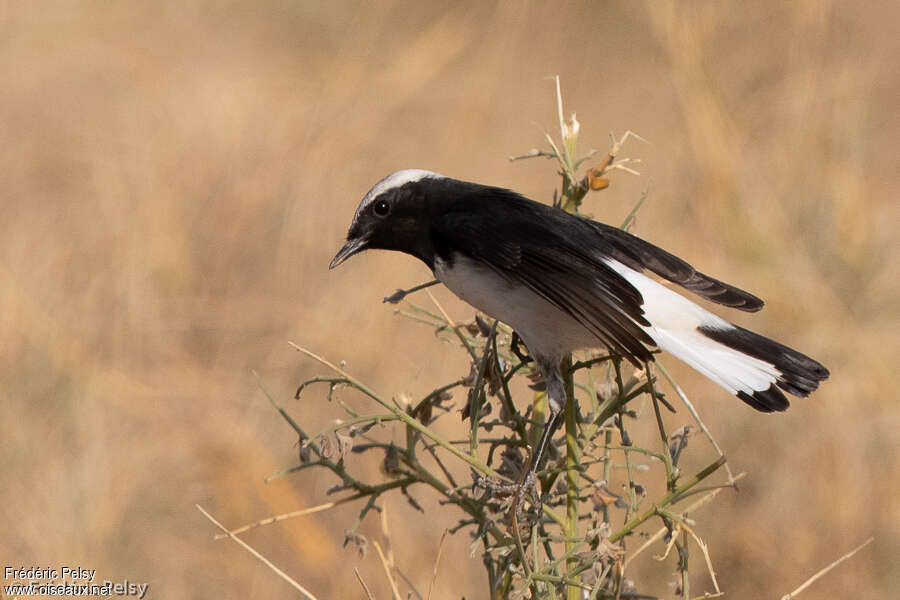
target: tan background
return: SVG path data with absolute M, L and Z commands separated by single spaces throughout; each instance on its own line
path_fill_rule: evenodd
M 80 566 L 98 570 L 98 578 L 151 583 L 151 598 L 284 597 L 291 589 L 232 543 L 212 540 L 213 528 L 193 507 L 200 502 L 229 526 L 323 502 L 334 478 L 306 476 L 262 484 L 263 477 L 296 463 L 295 438 L 258 391 L 252 372 L 313 431 L 340 414 L 315 391 L 300 405 L 289 400 L 298 381 L 320 370 L 288 347 L 288 339 L 347 362 L 350 369 L 385 393 L 419 395 L 459 372 L 463 361 L 425 329 L 393 316 L 381 296 L 429 277 L 423 266 L 401 255 L 369 254 L 330 274 L 327 269 L 360 196 L 381 176 L 409 165 L 505 186 L 546 201 L 557 180 L 550 162 L 508 163 L 506 157 L 542 144 L 543 130 L 555 131 L 551 75 L 561 75 L 568 110 L 578 111 L 585 147 L 606 148 L 610 131 L 636 130 L 652 144 L 628 144 L 626 154 L 643 158 L 642 177 L 617 175 L 610 190 L 589 200 L 587 211 L 618 223 L 649 184 L 651 194 L 638 220 L 638 233 L 769 302 L 760 315 L 734 317 L 820 358 L 834 374 L 819 393 L 780 416 L 760 416 L 685 369 L 674 368 L 723 444 L 735 470 L 750 472 L 741 490 L 696 516 L 729 598 L 777 598 L 871 534 L 876 542 L 806 593 L 808 597 L 885 598 L 900 590 L 900 409 L 895 395 L 898 343 L 898 71 L 897 3 L 561 3 L 285 2 L 17 2 L 0 4 L 0 384 L 2 392 L 0 560 L 15 566 Z M 380 599 L 390 594 L 374 554 L 362 560 L 341 544 L 353 507 L 251 532 L 246 539 L 323 598 L 362 597 L 351 568 L 356 565 Z M 443 525 L 453 522 L 420 490 L 427 517 L 411 511 L 400 497 L 388 501 L 397 562 L 425 593 Z M 435 598 L 484 597 L 484 573 L 462 533 L 447 542 Z M 643 589 L 670 597 L 673 563 L 650 564 Z M 447 307 L 461 320 L 472 313 L 442 290 Z M 697 557 L 695 590 L 709 589 Z M 380 540 L 375 519 L 361 530 Z

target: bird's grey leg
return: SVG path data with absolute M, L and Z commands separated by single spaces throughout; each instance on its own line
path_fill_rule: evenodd
M 524 365 L 533 360 L 530 356 L 527 356 L 522 353 L 521 344 L 520 345 L 521 339 L 517 332 L 513 330 L 512 337 L 510 343 L 510 348 L 513 353 Z
M 560 416 L 567 401 L 564 382 L 559 367 L 559 360 L 554 358 L 540 357 L 536 360 L 545 380 L 547 394 L 549 415 L 540 439 L 534 451 L 529 469 L 528 479 L 532 479 L 535 475 L 548 446 L 551 442 L 554 433 L 561 421 Z
M 559 367 L 559 359 L 544 357 L 535 357 L 545 381 L 547 393 L 549 415 L 540 439 L 532 455 L 529 468 L 521 482 L 512 486 L 492 484 L 486 480 L 481 481 L 484 486 L 497 491 L 515 494 L 512 510 L 517 516 L 522 495 L 529 494 L 533 505 L 537 509 L 537 513 L 541 514 L 541 499 L 536 483 L 536 474 L 541 461 L 561 421 L 561 414 L 567 400 L 564 382 Z

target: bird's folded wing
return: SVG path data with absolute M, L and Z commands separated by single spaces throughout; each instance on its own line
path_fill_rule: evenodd
M 640 326 L 649 324 L 643 316 L 641 295 L 633 286 L 590 249 L 578 247 L 577 236 L 572 240 L 559 236 L 559 227 L 551 227 L 549 221 L 535 220 L 533 214 L 519 213 L 507 205 L 503 211 L 469 211 L 462 205 L 460 209 L 448 211 L 435 220 L 433 235 L 439 253 L 460 252 L 481 262 L 512 282 L 525 286 L 579 322 L 611 349 L 635 362 L 648 360 L 652 357 L 647 347 L 656 345 Z M 548 213 L 551 220 L 557 215 Z
M 657 275 L 715 303 L 745 311 L 752 312 L 760 310 L 765 303 L 754 295 L 695 270 L 690 264 L 658 247 L 620 229 L 599 222 L 584 220 L 590 224 L 605 241 L 604 249 L 611 257 L 636 270 L 648 269 Z

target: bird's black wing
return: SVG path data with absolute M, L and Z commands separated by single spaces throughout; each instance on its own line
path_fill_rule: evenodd
M 635 270 L 641 271 L 646 268 L 661 277 L 713 302 L 726 306 L 754 313 L 763 307 L 764 302 L 754 295 L 695 270 L 690 264 L 658 247 L 618 228 L 594 221 L 586 221 L 604 238 L 604 250 L 613 258 Z
M 482 188 L 472 195 L 461 198 L 434 217 L 432 234 L 438 255 L 452 261 L 452 251 L 458 251 L 485 264 L 510 281 L 524 285 L 579 322 L 613 350 L 635 362 L 650 360 L 652 355 L 646 347 L 656 345 L 639 325 L 650 325 L 643 315 L 641 294 L 625 279 L 598 256 L 594 247 L 583 245 L 585 235 L 596 238 L 587 221 L 497 188 Z

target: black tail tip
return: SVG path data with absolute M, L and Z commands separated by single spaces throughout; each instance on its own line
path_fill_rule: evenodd
M 820 383 L 829 377 L 830 373 L 822 364 L 806 355 L 768 338 L 734 325 L 720 328 L 700 325 L 697 329 L 700 333 L 732 349 L 772 365 L 779 373 L 775 382 L 767 389 L 750 393 L 744 392 L 737 393 L 739 398 L 757 410 L 764 412 L 785 411 L 790 404 L 782 391 L 798 397 L 807 397 L 818 388 Z
M 741 390 L 736 394 L 739 398 L 757 411 L 768 413 L 785 411 L 790 404 L 784 393 L 774 384 L 767 389 L 760 391 L 754 391 L 751 395 Z

